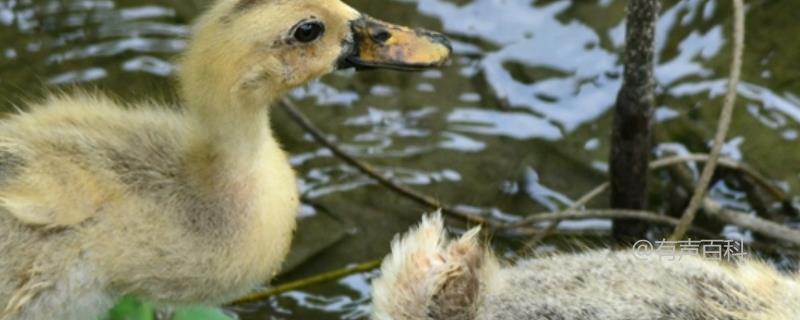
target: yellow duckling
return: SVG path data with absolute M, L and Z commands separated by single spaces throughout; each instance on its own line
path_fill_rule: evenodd
M 416 69 L 442 65 L 451 51 L 445 38 L 438 34 L 391 25 L 366 17 L 337 0 L 219 0 L 197 21 L 191 41 L 182 60 L 179 80 L 184 106 L 183 110 L 152 104 L 123 105 L 105 97 L 89 94 L 54 97 L 0 123 L 0 319 L 97 319 L 120 295 L 133 294 L 160 304 L 221 303 L 234 298 L 275 275 L 290 246 L 298 202 L 294 173 L 268 125 L 269 104 L 292 88 L 342 67 Z
M 580 254 L 566 254 L 523 261 L 514 266 L 501 266 L 493 254 L 482 247 L 477 239 L 479 229 L 473 229 L 458 239 L 448 240 L 440 214 L 425 217 L 417 228 L 392 242 L 391 253 L 381 265 L 382 276 L 373 282 L 373 320 L 423 320 L 446 319 L 468 320 L 569 319 L 580 320 L 667 319 L 702 320 L 785 320 L 800 319 L 800 282 L 797 275 L 787 276 L 760 262 L 749 260 L 730 265 L 696 256 L 683 256 L 679 258 L 660 257 L 658 253 L 636 254 L 632 251 L 598 251 Z

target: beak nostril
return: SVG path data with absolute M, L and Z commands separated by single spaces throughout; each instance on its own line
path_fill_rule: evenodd
M 371 37 L 377 42 L 384 43 L 389 40 L 392 36 L 391 33 L 384 29 L 380 29 L 373 32 L 372 31 Z
M 448 50 L 452 52 L 452 46 L 448 38 L 445 36 L 441 34 L 432 32 L 426 32 L 426 36 L 430 38 L 433 41 L 440 44 L 444 45 Z

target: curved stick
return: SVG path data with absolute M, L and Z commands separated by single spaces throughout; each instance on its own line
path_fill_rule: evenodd
M 697 211 L 701 206 L 713 174 L 732 119 L 733 109 L 735 104 L 737 93 L 737 89 L 741 72 L 742 59 L 744 48 L 744 6 L 742 0 L 733 0 L 734 8 L 734 22 L 732 59 L 730 67 L 730 74 L 728 86 L 719 120 L 718 127 L 709 159 L 706 163 L 689 204 L 682 215 L 680 223 L 675 229 L 669 239 L 675 241 L 680 240 L 684 235 L 695 218 Z
M 494 221 L 450 207 L 445 206 L 435 199 L 401 184 L 392 181 L 370 165 L 354 158 L 341 149 L 335 144 L 327 139 L 321 131 L 301 112 L 297 108 L 289 99 L 284 98 L 281 105 L 291 118 L 313 137 L 316 142 L 326 147 L 335 155 L 347 163 L 373 179 L 385 187 L 434 210 L 441 209 L 443 213 L 465 220 L 469 222 L 482 225 L 490 228 L 495 224 Z

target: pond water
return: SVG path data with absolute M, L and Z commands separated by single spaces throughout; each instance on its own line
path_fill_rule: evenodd
M 371 72 L 339 72 L 291 93 L 292 97 L 313 120 L 350 154 L 368 161 L 393 178 L 460 208 L 489 212 L 497 218 L 511 220 L 527 213 L 563 208 L 606 178 L 610 130 L 610 111 L 621 83 L 621 53 L 624 37 L 624 0 L 411 0 L 381 1 L 351 0 L 351 6 L 386 21 L 444 31 L 454 42 L 454 58 L 446 68 L 419 73 Z M 35 98 L 60 87 L 85 86 L 131 101 L 150 99 L 176 101 L 172 86 L 173 59 L 184 48 L 189 24 L 206 0 L 0 0 L 0 108 L 9 111 L 26 99 Z M 297 171 L 307 204 L 302 213 L 296 249 L 278 283 L 382 257 L 392 236 L 416 221 L 425 209 L 391 193 L 333 157 L 278 111 L 272 122 Z M 748 0 L 747 49 L 735 118 L 724 151 L 726 156 L 746 162 L 791 194 L 799 194 L 800 182 L 800 42 L 796 40 L 800 1 Z M 664 0 L 658 25 L 657 108 L 657 156 L 707 151 L 714 132 L 728 69 L 732 9 L 728 0 Z M 368 314 L 370 273 L 352 275 L 331 283 L 279 295 L 259 303 L 231 308 L 242 319 L 359 319 Z M 711 194 L 726 205 L 745 210 L 751 209 L 744 192 L 721 180 Z M 607 231 L 610 225 L 605 219 L 564 223 L 562 229 Z M 603 208 L 607 201 L 601 197 L 590 205 Z M 655 206 L 668 206 L 655 195 Z

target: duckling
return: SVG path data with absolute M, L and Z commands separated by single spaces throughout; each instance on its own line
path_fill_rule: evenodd
M 443 65 L 451 51 L 447 40 L 439 34 L 396 26 L 365 16 L 338 0 L 218 0 L 196 23 L 178 74 L 182 109 L 150 103 L 124 104 L 99 94 L 56 95 L 0 122 L 0 320 L 66 319 L 97 319 L 119 296 L 133 294 L 158 304 L 217 304 L 229 301 L 275 275 L 290 246 L 299 201 L 294 173 L 269 127 L 269 104 L 292 88 L 340 68 L 417 70 Z
M 637 254 L 632 251 L 596 251 L 578 254 L 565 254 L 525 260 L 512 266 L 502 266 L 491 252 L 481 246 L 477 238 L 479 228 L 472 229 L 453 241 L 448 239 L 439 213 L 424 218 L 419 226 L 391 243 L 391 252 L 382 263 L 381 276 L 372 283 L 373 307 L 372 320 L 470 319 L 644 319 L 773 319 L 800 319 L 800 284 L 796 275 L 787 276 L 758 261 L 745 260 L 737 264 L 728 264 L 694 255 L 667 260 L 657 254 Z

